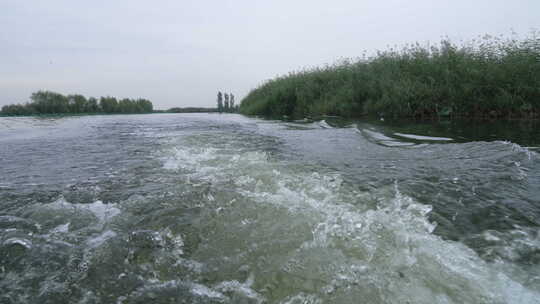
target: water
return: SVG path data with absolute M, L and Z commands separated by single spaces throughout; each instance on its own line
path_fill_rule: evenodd
M 533 125 L 512 125 L 422 124 L 336 120 L 284 122 L 216 114 L 100 116 L 41 119 L 31 118 L 0 118 L 0 303 L 540 303 L 540 135 Z

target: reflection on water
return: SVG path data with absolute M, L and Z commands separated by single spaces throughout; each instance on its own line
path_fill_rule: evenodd
M 540 161 L 536 151 L 540 138 L 534 122 L 478 124 L 459 122 L 416 123 L 342 120 L 330 117 L 320 121 L 307 120 L 286 122 L 250 118 L 229 114 L 143 115 L 75 117 L 42 120 L 34 118 L 0 118 L 0 205 L 0 303 L 358 303 L 540 303 Z

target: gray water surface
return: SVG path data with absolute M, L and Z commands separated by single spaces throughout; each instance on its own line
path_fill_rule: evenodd
M 50 118 L 0 118 L 0 303 L 540 303 L 540 166 L 538 133 L 493 128 L 335 120 L 285 122 L 250 118 L 232 114 L 159 114 L 153 115 L 101 116 Z

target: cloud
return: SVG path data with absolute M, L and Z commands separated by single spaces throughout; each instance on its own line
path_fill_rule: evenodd
M 41 1 L 8 1 L 0 2 L 0 64 L 3 74 L 0 80 L 0 105 L 27 100 L 31 93 L 39 89 L 48 89 L 66 93 L 80 93 L 93 96 L 144 97 L 152 100 L 159 109 L 177 106 L 213 106 L 217 90 L 233 92 L 239 99 L 264 80 L 301 68 L 331 63 L 340 58 L 360 56 L 364 50 L 372 53 L 389 45 L 440 40 L 441 36 L 447 35 L 454 39 L 469 39 L 484 33 L 509 33 L 512 28 L 522 34 L 533 28 L 540 28 L 540 2 L 535 0 L 509 1 L 399 1 L 395 0 L 363 1 L 354 0 L 333 2 L 314 0 L 286 1 L 282 0 L 268 1 L 255 0 L 231 1 L 97 1 L 85 2 L 61 0 Z

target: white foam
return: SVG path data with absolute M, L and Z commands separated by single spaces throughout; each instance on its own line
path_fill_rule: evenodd
M 110 230 L 106 230 L 108 231 L 105 231 L 99 235 L 89 239 L 86 242 L 89 248 L 96 248 L 100 246 L 108 240 L 112 238 L 116 237 L 116 233 Z
M 453 138 L 441 137 L 424 136 L 412 134 L 398 133 L 394 133 L 394 135 L 406 138 L 419 140 L 436 141 L 453 141 Z
M 211 289 L 206 286 L 201 284 L 197 284 L 193 283 L 191 286 L 191 292 L 196 295 L 201 296 L 210 297 L 208 298 L 226 299 L 226 297 L 221 293 L 217 291 Z
M 302 293 L 297 294 L 282 301 L 279 303 L 286 304 L 321 304 L 323 303 L 322 299 L 319 298 L 315 295 L 311 294 L 307 294 L 302 292 Z
M 436 224 L 429 221 L 428 216 L 431 206 L 418 203 L 400 192 L 397 185 L 381 188 L 375 192 L 362 193 L 345 184 L 339 174 L 311 173 L 295 170 L 286 164 L 270 161 L 266 153 L 223 150 L 187 146 L 175 149 L 173 155 L 168 161 L 177 162 L 190 171 L 190 175 L 199 179 L 209 179 L 217 183 L 229 183 L 231 176 L 235 176 L 234 189 L 243 199 L 266 206 L 258 212 L 264 212 L 268 206 L 288 210 L 288 217 L 277 219 L 271 214 L 267 216 L 285 225 L 291 221 L 304 220 L 312 225 L 312 238 L 302 243 L 290 256 L 281 258 L 298 261 L 299 266 L 287 267 L 290 274 L 299 277 L 318 276 L 329 281 L 324 290 L 338 292 L 344 288 L 362 288 L 366 279 L 379 282 L 380 293 L 399 295 L 398 299 L 431 299 L 435 302 L 473 302 L 483 298 L 490 302 L 500 301 L 511 303 L 540 303 L 540 296 L 536 291 L 528 289 L 500 269 L 483 261 L 475 252 L 461 243 L 446 241 L 433 234 Z M 250 285 L 233 280 L 220 283 L 213 288 L 222 293 L 234 291 L 256 299 L 263 299 Z M 343 263 L 342 268 L 322 273 L 317 270 L 322 262 L 332 268 L 336 261 Z M 236 222 L 247 229 L 257 223 L 246 220 L 242 211 L 238 210 L 239 217 Z M 394 275 L 402 272 L 410 286 L 389 275 L 388 271 Z M 240 236 L 246 242 L 261 242 L 249 234 Z M 304 257 L 319 254 L 314 262 Z M 264 214 L 258 214 L 259 221 L 265 219 Z M 221 203 L 216 195 L 216 204 Z M 283 301 L 294 300 L 294 296 Z M 260 225 L 258 229 L 264 229 L 264 225 Z M 517 300 L 516 293 L 522 301 Z
M 322 121 L 318 122 L 318 124 L 321 128 L 326 129 L 332 129 L 333 127 L 328 124 L 325 120 L 320 120 Z
M 370 137 L 376 140 L 381 141 L 392 141 L 396 140 L 392 138 L 386 136 L 381 133 L 373 131 L 367 129 L 363 129 L 358 131 L 361 133 L 364 133 L 368 135 Z
M 390 147 L 405 147 L 414 146 L 415 144 L 413 143 L 396 141 L 394 140 L 386 140 L 384 141 L 383 141 L 378 142 L 382 145 Z
M 169 228 L 167 228 L 160 232 L 160 235 L 164 236 L 172 245 L 172 250 L 174 250 L 174 253 L 178 255 L 183 255 L 184 251 L 183 250 L 184 245 L 184 241 L 181 235 L 179 234 L 177 235 L 172 232 Z
M 241 283 L 235 280 L 222 282 L 215 286 L 214 289 L 218 290 L 224 293 L 236 292 L 247 298 L 251 300 L 255 303 L 262 303 L 265 301 L 264 297 L 251 288 L 251 286 L 253 283 L 253 279 L 248 279 L 245 283 Z
M 512 150 L 521 153 L 525 153 L 523 154 L 527 155 L 528 160 L 530 160 L 534 157 L 538 156 L 538 154 L 534 151 L 526 147 L 522 147 L 521 145 L 508 141 L 502 141 L 503 144 L 510 145 Z
M 381 133 L 366 129 L 359 130 L 357 129 L 358 132 L 362 134 L 369 140 L 373 141 L 378 144 L 389 147 L 412 147 L 416 145 L 415 143 L 409 142 L 405 142 L 397 140 L 397 139 L 386 136 Z
M 117 208 L 115 204 L 104 204 L 101 200 L 100 202 L 99 200 L 95 202 L 90 204 L 80 204 L 78 208 L 90 210 L 93 213 L 102 221 L 106 221 L 120 214 L 121 213 L 120 209 Z
M 22 246 L 27 249 L 33 248 L 32 247 L 32 241 L 28 240 L 29 239 L 15 238 L 9 238 L 3 242 L 3 245 L 12 245 L 16 244 Z
M 65 224 L 62 224 L 58 226 L 51 230 L 51 234 L 66 233 L 69 231 L 70 222 L 69 222 Z
M 120 209 L 116 208 L 116 204 L 105 204 L 101 201 L 96 201 L 90 204 L 73 204 L 65 200 L 63 196 L 55 201 L 44 206 L 55 209 L 66 209 L 74 211 L 74 212 L 82 210 L 90 211 L 92 213 L 101 221 L 107 221 L 121 213 Z

